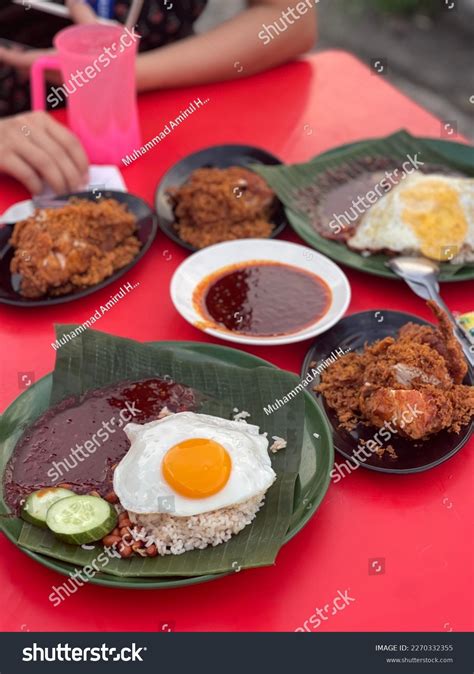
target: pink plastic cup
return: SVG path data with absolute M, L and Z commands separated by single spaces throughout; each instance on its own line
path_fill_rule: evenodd
M 58 53 L 53 56 L 39 57 L 32 66 L 31 77 L 32 107 L 36 110 L 46 109 L 44 73 L 46 69 L 60 69 L 64 80 L 62 85 L 53 87 L 47 98 L 53 108 L 67 100 L 68 125 L 80 139 L 92 163 L 121 165 L 121 158 L 140 146 L 140 135 L 136 99 L 135 64 L 138 35 L 121 26 L 93 24 L 69 27 L 59 32 L 53 41 Z

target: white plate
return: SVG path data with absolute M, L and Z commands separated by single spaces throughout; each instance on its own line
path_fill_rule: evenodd
M 324 332 L 336 324 L 344 314 L 349 304 L 351 296 L 350 286 L 346 276 L 338 266 L 328 258 L 312 249 L 304 246 L 279 240 L 259 239 L 243 239 L 237 241 L 223 242 L 206 248 L 190 256 L 176 269 L 171 282 L 170 292 L 174 306 L 184 319 L 194 326 L 215 337 L 235 343 L 259 345 L 278 345 L 294 343 L 308 339 Z M 204 318 L 198 313 L 193 305 L 193 294 L 198 284 L 207 276 L 227 266 L 242 262 L 254 261 L 269 260 L 290 265 L 315 274 L 327 283 L 332 293 L 332 301 L 326 314 L 302 330 L 286 335 L 271 337 L 248 336 L 215 327 L 205 327 Z

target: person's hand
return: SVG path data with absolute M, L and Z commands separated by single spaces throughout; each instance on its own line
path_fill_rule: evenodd
M 36 60 L 42 56 L 51 55 L 57 52 L 53 49 L 33 49 L 23 50 L 0 47 L 0 63 L 9 65 L 17 70 L 26 80 L 29 76 L 31 67 Z M 66 0 L 66 4 L 70 12 L 71 18 L 76 24 L 87 24 L 99 22 L 99 19 L 89 4 L 82 0 Z M 47 81 L 58 85 L 62 84 L 62 77 L 58 71 L 48 70 L 46 74 Z
M 66 5 L 69 10 L 72 20 L 77 24 L 86 24 L 99 22 L 99 18 L 89 4 L 84 0 L 66 0 Z
M 0 170 L 18 179 L 31 193 L 36 194 L 42 191 L 46 182 L 58 195 L 78 188 L 87 181 L 88 159 L 78 139 L 68 130 L 43 111 L 36 111 L 0 119 Z

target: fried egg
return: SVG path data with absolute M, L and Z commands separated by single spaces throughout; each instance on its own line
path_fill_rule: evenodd
M 421 255 L 439 261 L 449 261 L 453 263 L 474 261 L 474 180 L 435 174 L 413 174 L 402 181 L 368 210 L 362 217 L 355 234 L 347 241 L 350 248 L 374 252 L 385 250 L 405 254 Z
M 128 423 L 124 430 L 131 443 L 129 451 L 116 467 L 114 474 L 114 490 L 124 508 L 134 513 L 144 514 L 165 512 L 177 516 L 192 516 L 241 503 L 266 492 L 276 478 L 268 452 L 268 441 L 265 435 L 261 434 L 258 426 L 191 412 L 181 412 L 143 425 Z

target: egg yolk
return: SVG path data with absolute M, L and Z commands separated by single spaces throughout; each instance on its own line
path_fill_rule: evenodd
M 231 460 L 229 454 L 223 446 L 213 440 L 200 438 L 192 438 L 179 443 L 170 448 L 164 457 L 162 465 L 163 476 L 169 485 L 178 493 L 189 498 L 204 498 L 217 493 L 224 487 L 230 477 L 231 467 Z
M 468 229 L 468 224 L 460 202 L 458 191 L 452 186 L 445 184 L 440 180 L 431 180 L 427 179 L 420 185 L 416 185 L 410 189 L 405 189 L 401 191 L 402 202 L 404 207 L 403 214 L 403 219 L 414 231 L 420 240 L 420 249 L 422 254 L 431 259 L 443 261 L 451 259 L 446 255 L 455 255 L 463 245 Z

